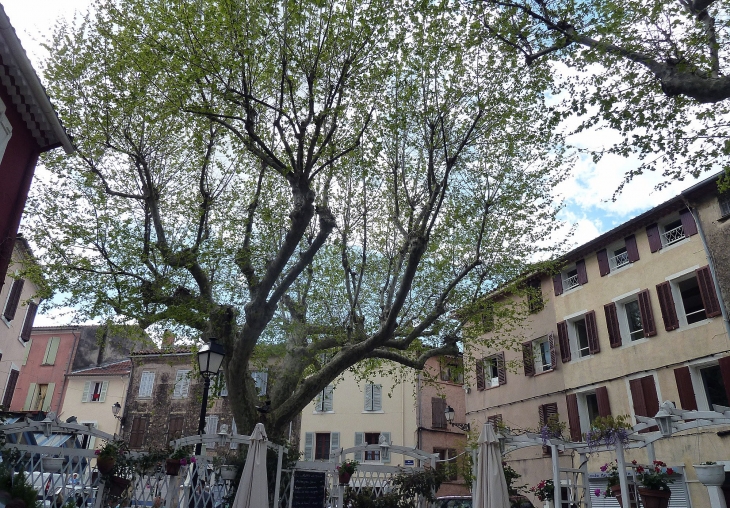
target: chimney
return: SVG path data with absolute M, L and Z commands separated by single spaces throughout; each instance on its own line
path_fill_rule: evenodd
M 169 348 L 174 346 L 175 344 L 175 336 L 169 329 L 165 329 L 163 333 L 162 342 L 162 347 L 165 348 Z

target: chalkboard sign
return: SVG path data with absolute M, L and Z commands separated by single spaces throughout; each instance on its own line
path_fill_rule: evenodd
M 325 504 L 325 489 L 326 473 L 322 472 L 300 471 L 296 471 L 294 475 L 294 483 L 292 501 L 292 508 L 323 508 Z

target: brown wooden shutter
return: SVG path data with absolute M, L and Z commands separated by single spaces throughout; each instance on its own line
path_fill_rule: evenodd
M 678 390 L 680 403 L 683 410 L 697 410 L 698 408 L 690 373 L 689 367 L 674 368 L 674 373 Z
M 702 299 L 706 314 L 708 318 L 721 315 L 721 310 L 709 265 L 696 269 L 696 274 L 701 297 Z
M 646 403 L 645 405 L 644 395 L 641 378 L 638 378 L 629 380 L 629 385 L 632 397 L 633 410 L 635 415 L 647 416 Z
M 638 301 L 644 336 L 645 337 L 651 337 L 657 334 L 656 326 L 654 320 L 651 304 L 650 293 L 648 289 L 645 289 L 638 293 Z
M 503 385 L 506 384 L 506 370 L 505 357 L 503 351 L 496 356 L 496 363 L 498 374 L 499 385 Z
M 494 414 L 496 415 L 488 416 L 486 421 L 493 424 L 495 428 L 502 425 L 503 419 L 502 414 Z
M 16 386 L 19 375 L 19 370 L 11 369 L 2 403 L 2 409 L 5 411 L 9 411 L 12 400 Z
M 654 377 L 650 375 L 641 378 L 642 386 L 644 397 L 645 406 L 648 413 L 646 416 L 654 417 L 659 410 L 659 402 Z
M 13 283 L 9 295 L 4 311 L 4 316 L 7 321 L 12 321 L 14 318 L 17 310 L 21 295 L 24 284 L 24 279 L 16 279 Z
M 586 329 L 588 338 L 589 348 L 589 354 L 595 354 L 600 352 L 600 345 L 598 335 L 596 317 L 595 311 L 591 310 L 585 316 Z
M 694 218 L 688 208 L 680 212 L 680 217 L 685 237 L 693 236 L 698 233 L 698 230 Z
M 24 342 L 30 341 L 32 329 L 35 317 L 37 312 L 38 306 L 35 302 L 31 302 L 28 304 L 28 308 L 23 326 L 20 337 Z
M 445 419 L 446 402 L 444 398 L 438 397 L 431 397 L 432 411 L 432 428 L 446 428 L 446 417 Z
M 718 363 L 720 368 L 724 386 L 728 400 L 730 400 L 730 356 L 726 356 L 719 359 Z
M 575 442 L 581 441 L 581 430 L 577 396 L 576 394 L 567 394 L 566 399 L 569 425 L 571 440 Z
M 184 416 L 171 416 L 169 420 L 168 435 L 167 442 L 172 441 L 180 438 L 183 434 Z
M 626 237 L 625 240 L 626 249 L 629 261 L 632 263 L 638 261 L 640 258 L 637 244 L 636 239 L 634 235 L 629 235 L 631 236 Z
M 561 274 L 557 274 L 553 276 L 553 281 L 555 296 L 559 296 L 563 293 L 563 289 L 562 276 Z
M 587 273 L 584 258 L 576 262 L 576 267 L 578 278 L 578 283 L 581 285 L 587 284 L 588 280 Z
M 525 376 L 534 376 L 535 372 L 534 365 L 534 355 L 533 350 L 532 343 L 533 342 L 529 341 L 522 344 L 523 362 L 524 368 L 524 372 Z
M 602 417 L 606 417 L 611 415 L 610 402 L 608 396 L 607 388 L 605 386 L 597 387 L 595 392 L 596 396 L 599 414 Z
M 539 406 L 539 427 L 541 428 L 548 423 L 549 420 L 552 415 L 558 415 L 557 403 L 547 403 Z M 543 446 L 543 455 L 551 455 L 551 448 L 548 446 Z
M 596 252 L 596 254 L 599 266 L 599 271 L 601 276 L 607 276 L 610 272 L 610 268 L 608 260 L 607 251 L 605 248 Z
M 617 317 L 616 303 L 612 302 L 611 303 L 604 305 L 604 310 L 607 324 L 607 328 L 609 336 L 609 340 L 611 348 L 616 348 L 622 346 L 622 341 L 619 323 Z
M 567 323 L 564 321 L 557 323 L 558 336 L 561 353 L 561 359 L 563 363 L 571 362 L 571 354 L 567 328 Z
M 484 363 L 484 359 L 477 359 L 476 366 L 476 381 L 478 390 L 485 390 L 485 386 Z
M 551 360 L 551 369 L 553 370 L 557 369 L 557 358 L 555 344 L 555 338 L 553 332 L 548 333 L 548 338 Z
M 656 288 L 659 300 L 662 315 L 666 331 L 671 331 L 677 329 L 679 326 L 674 300 L 672 294 L 670 282 L 669 281 L 657 284 Z
M 146 417 L 135 417 L 133 420 L 132 427 L 130 435 L 130 441 L 129 446 L 133 449 L 138 449 L 142 447 L 144 443 L 145 432 L 146 430 L 148 418 Z
M 658 251 L 662 249 L 662 244 L 658 226 L 656 223 L 646 226 L 646 232 L 651 252 L 653 253 Z

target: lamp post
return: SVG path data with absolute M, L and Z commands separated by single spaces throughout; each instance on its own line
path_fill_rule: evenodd
M 119 420 L 119 424 L 120 436 L 123 432 L 124 420 L 124 417 L 120 415 L 120 414 L 122 407 L 118 401 L 112 405 L 112 412 L 115 419 Z
M 445 416 L 446 420 L 449 424 L 462 430 L 468 432 L 470 429 L 470 423 L 454 423 L 455 411 L 451 406 L 447 405 L 445 412 Z
M 197 355 L 199 369 L 204 381 L 202 400 L 199 423 L 198 434 L 202 436 L 205 430 L 205 422 L 210 380 L 211 376 L 217 375 L 222 364 L 225 354 L 225 349 L 223 345 L 217 343 L 216 338 L 210 338 L 209 343 L 203 346 L 199 351 Z M 202 450 L 202 442 L 196 445 L 195 455 L 200 455 Z

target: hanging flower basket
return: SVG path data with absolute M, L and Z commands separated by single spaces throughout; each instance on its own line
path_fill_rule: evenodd
M 57 473 L 61 471 L 63 467 L 64 458 L 52 457 L 44 457 L 41 459 L 44 471 L 52 473 Z
M 175 459 L 167 458 L 166 461 L 166 474 L 172 476 L 178 476 L 179 472 L 182 465 L 181 463 L 181 459 Z
M 706 486 L 722 486 L 725 480 L 724 464 L 700 464 L 698 465 L 693 465 L 699 482 Z
M 113 457 L 105 456 L 98 456 L 96 460 L 97 466 L 98 471 L 103 475 L 109 474 L 113 469 L 117 460 Z
M 229 481 L 234 480 L 236 476 L 238 467 L 231 465 L 222 465 L 220 471 L 220 476 L 222 480 Z
M 648 489 L 640 487 L 639 492 L 644 508 L 666 508 L 668 507 L 671 494 L 671 491 L 667 490 L 660 490 Z
M 339 472 L 339 484 L 341 485 L 345 485 L 349 484 L 352 474 L 352 473 L 345 472 L 341 472 L 340 474 Z
M 615 497 L 618 502 L 619 506 L 623 508 L 623 500 L 621 492 L 621 485 L 614 485 L 609 488 L 613 497 Z M 635 489 L 629 487 L 629 497 L 631 508 L 638 508 L 638 503 L 636 499 L 636 494 Z
M 129 486 L 131 482 L 130 480 L 124 478 L 113 476 L 109 484 L 109 491 L 110 495 L 117 497 L 121 496 Z

